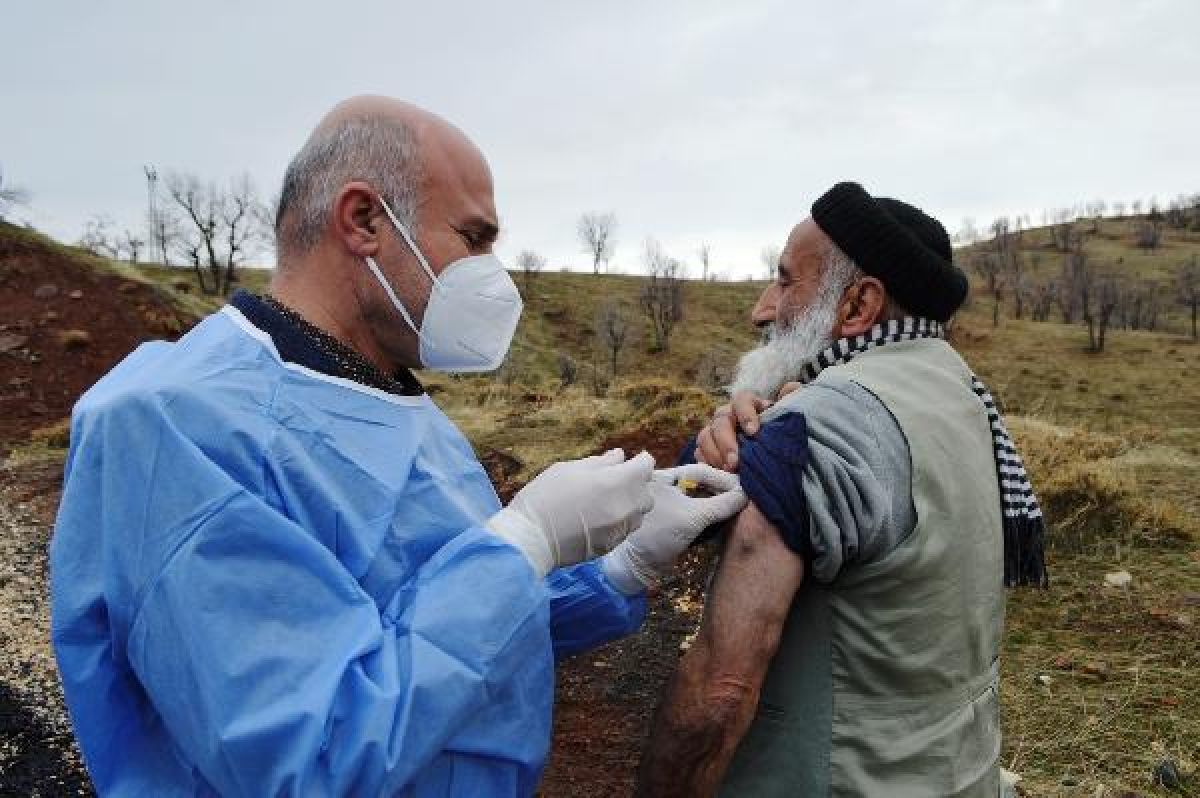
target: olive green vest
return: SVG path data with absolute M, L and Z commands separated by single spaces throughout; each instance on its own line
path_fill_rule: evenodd
M 909 537 L 875 561 L 848 565 L 830 585 L 806 582 L 797 594 L 765 683 L 755 721 L 738 749 L 721 791 L 722 796 L 884 796 L 891 798 L 999 795 L 998 652 L 1004 618 L 1003 547 L 999 492 L 989 426 L 983 405 L 972 391 L 969 369 L 948 344 L 936 338 L 885 345 L 821 373 L 843 375 L 873 393 L 891 411 L 908 443 L 912 464 L 912 496 L 918 522 Z

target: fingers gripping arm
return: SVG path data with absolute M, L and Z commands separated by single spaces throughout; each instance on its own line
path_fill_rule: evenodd
M 696 461 L 735 472 L 738 462 L 738 431 L 754 436 L 760 427 L 759 415 L 771 406 L 771 402 L 743 390 L 734 395 L 730 404 L 717 409 L 710 423 L 697 434 Z
M 657 713 L 639 775 L 639 796 L 707 796 L 715 793 L 738 745 L 750 725 L 769 664 L 776 650 L 791 601 L 804 576 L 803 562 L 786 548 L 778 532 L 752 503 L 738 517 L 724 553 L 695 645 L 682 657 Z

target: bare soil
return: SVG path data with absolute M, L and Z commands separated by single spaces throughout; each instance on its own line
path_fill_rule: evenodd
M 547 798 L 563 796 L 626 796 L 632 794 L 639 763 L 659 697 L 673 671 L 685 638 L 696 630 L 700 621 L 703 588 L 715 556 L 716 544 L 691 549 L 674 576 L 649 598 L 646 624 L 634 635 L 561 663 L 558 670 L 552 751 L 539 793 Z M 664 430 L 643 430 L 614 436 L 603 443 L 597 451 L 620 447 L 629 455 L 646 449 L 662 464 L 674 463 L 687 438 L 678 433 Z
M 13 445 L 26 440 L 31 431 L 67 417 L 79 395 L 144 340 L 174 338 L 187 324 L 162 288 L 88 267 L 82 257 L 35 239 L 12 235 L 0 235 L 0 457 Z

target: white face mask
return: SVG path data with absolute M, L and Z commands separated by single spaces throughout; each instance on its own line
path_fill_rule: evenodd
M 388 205 L 381 199 L 384 210 L 432 282 L 431 293 L 419 329 L 371 256 L 365 257 L 366 263 L 398 311 L 418 337 L 420 361 L 425 368 L 447 372 L 487 372 L 499 368 L 508 351 L 522 312 L 523 304 L 517 288 L 497 257 L 491 254 L 463 258 L 449 264 L 439 276 L 435 275 L 411 234 L 398 220 Z

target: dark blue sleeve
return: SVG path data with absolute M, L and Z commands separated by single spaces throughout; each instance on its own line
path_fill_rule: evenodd
M 677 459 L 676 466 L 693 464 L 697 462 L 695 455 L 697 445 L 697 439 L 695 435 L 688 439 L 688 440 Z
M 740 436 L 738 473 L 743 490 L 763 514 L 780 532 L 786 545 L 809 563 L 813 555 L 809 532 L 809 517 L 807 501 L 802 488 L 802 478 L 809 461 L 809 448 L 806 419 L 802 413 L 792 412 L 764 424 L 755 437 Z
M 738 473 L 743 488 L 762 513 L 778 528 L 789 548 L 810 562 L 813 555 L 810 537 L 807 501 L 802 489 L 802 478 L 809 461 L 809 452 L 806 420 L 802 413 L 791 412 L 763 425 L 754 437 L 739 434 L 739 464 Z M 694 464 L 697 442 L 693 435 L 680 453 L 677 465 Z M 725 529 L 722 524 L 709 527 L 692 544 L 706 543 Z

